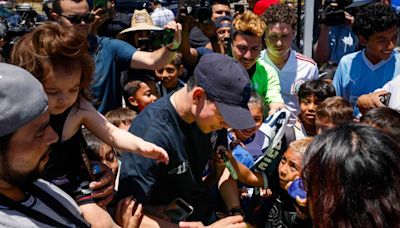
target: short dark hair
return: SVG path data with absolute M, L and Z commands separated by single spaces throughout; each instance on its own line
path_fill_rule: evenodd
M 297 15 L 294 9 L 288 5 L 284 4 L 273 4 L 265 11 L 262 17 L 263 17 L 267 26 L 267 28 L 270 24 L 279 23 L 285 23 L 291 26 L 294 31 L 296 31 L 297 25 Z
M 372 109 L 366 112 L 360 119 L 361 123 L 365 123 L 381 130 L 396 140 L 400 139 L 400 113 L 397 111 L 393 109 L 386 107 L 380 107 L 378 108 Z
M 352 29 L 357 35 L 362 36 L 368 40 L 371 35 L 378 32 L 382 32 L 387 30 L 393 27 L 398 25 L 398 17 L 392 7 L 382 3 L 376 3 L 372 4 L 369 4 L 361 9 L 356 15 L 354 23 Z
M 330 84 L 329 83 L 319 79 L 315 80 L 313 80 L 304 82 L 300 87 L 298 93 L 299 102 L 301 102 L 301 100 L 306 98 L 311 95 L 315 95 L 320 101 L 321 102 L 326 99 L 326 98 L 331 97 L 336 95 L 335 88 Z
M 72 1 L 76 3 L 79 3 L 83 1 L 87 1 L 85 0 L 53 0 L 52 3 L 52 12 L 57 13 L 55 14 L 61 15 L 63 11 L 61 7 L 61 1 Z
M 400 222 L 400 210 L 397 203 L 400 198 L 400 147 L 393 139 L 373 127 L 357 124 L 350 124 L 327 130 L 321 134 L 316 136 L 308 148 L 303 159 L 304 167 L 302 171 L 302 176 L 307 194 L 307 201 L 312 207 L 310 212 L 314 214 L 313 221 L 313 227 L 319 228 L 376 227 L 382 228 L 387 227 L 397 227 Z
M 212 8 L 213 5 L 219 4 L 226 5 L 230 7 L 230 4 L 228 0 L 211 0 L 209 4 Z

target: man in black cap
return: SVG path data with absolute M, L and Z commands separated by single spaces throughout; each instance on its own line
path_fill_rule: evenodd
M 158 164 L 152 160 L 123 152 L 119 192 L 122 196 L 129 195 L 134 195 L 138 201 L 144 203 L 146 209 L 156 205 L 166 205 L 179 197 L 195 208 L 192 214 L 187 220 L 191 221 L 198 220 L 208 225 L 215 220 L 207 182 L 211 179 L 202 180 L 204 170 L 211 157 L 213 149 L 211 142 L 211 133 L 222 128 L 247 129 L 256 126 L 247 106 L 250 95 L 250 88 L 249 77 L 244 67 L 236 61 L 227 56 L 219 54 L 210 54 L 202 57 L 194 72 L 194 76 L 188 81 L 186 86 L 174 93 L 160 99 L 148 107 L 136 117 L 129 131 L 142 138 L 163 147 L 169 153 L 170 161 L 168 165 Z M 219 175 L 213 173 L 208 175 L 208 178 L 214 177 Z
M 50 115 L 48 110 L 47 97 L 40 82 L 26 71 L 18 67 L 7 64 L 0 64 L 0 192 L 0 222 L 2 227 L 89 227 L 82 217 L 79 208 L 71 197 L 55 186 L 39 178 L 49 158 L 50 145 L 58 141 L 58 136 L 49 125 Z

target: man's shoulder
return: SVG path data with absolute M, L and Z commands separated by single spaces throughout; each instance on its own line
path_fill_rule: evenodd
M 169 99 L 170 96 L 166 96 L 159 99 L 155 102 L 149 105 L 141 112 L 138 115 L 134 120 L 132 124 L 133 133 L 137 134 L 140 136 L 146 136 L 149 132 L 160 131 L 156 134 L 162 135 L 164 131 L 165 132 L 176 127 L 177 116 L 174 113 L 173 106 L 172 108 Z

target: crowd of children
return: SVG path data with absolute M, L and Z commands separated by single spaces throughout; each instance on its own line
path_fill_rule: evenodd
M 13 48 L 10 63 L 25 69 L 38 79 L 48 97 L 51 126 L 59 137 L 51 153 L 43 175 L 44 179 L 56 185 L 73 197 L 80 207 L 84 219 L 94 227 L 140 227 L 142 221 L 149 226 L 179 226 L 167 214 L 165 206 L 155 205 L 147 198 L 138 204 L 134 199 L 118 192 L 122 163 L 126 188 L 126 178 L 133 178 L 125 169 L 131 169 L 149 176 L 140 180 L 140 184 L 157 183 L 156 178 L 185 173 L 187 169 L 195 169 L 195 174 L 204 173 L 201 177 L 193 176 L 206 182 L 209 176 L 217 177 L 218 189 L 211 199 L 213 211 L 201 212 L 196 211 L 194 215 L 213 214 L 199 223 L 180 223 L 181 227 L 201 227 L 217 221 L 217 216 L 231 218 L 231 223 L 220 223 L 214 227 L 224 224 L 263 227 L 400 227 L 400 146 L 396 141 L 400 136 L 400 112 L 381 99 L 391 99 L 391 104 L 400 102 L 380 88 L 400 75 L 400 54 L 395 50 L 398 30 L 398 17 L 392 8 L 383 3 L 370 3 L 356 15 L 353 30 L 359 36 L 360 51 L 343 56 L 336 70 L 330 65 L 324 66 L 320 75 L 315 61 L 297 52 L 292 47 L 298 24 L 294 9 L 286 4 L 275 4 L 269 7 L 261 17 L 249 11 L 232 17 L 226 16 L 216 22 L 216 29 L 224 28 L 219 42 L 240 66 L 240 73 L 245 72 L 250 82 L 241 96 L 255 122 L 251 128 L 219 130 L 228 123 L 223 114 L 217 114 L 219 127 L 205 130 L 174 118 L 183 110 L 206 116 L 222 107 L 217 97 L 232 93 L 222 89 L 214 94 L 207 94 L 208 85 L 192 94 L 193 107 L 175 100 L 188 94 L 201 83 L 191 76 L 183 60 L 187 57 L 178 52 L 167 64 L 154 71 L 132 71 L 129 75 L 123 73 L 120 80 L 124 106 L 107 112 L 104 116 L 96 110 L 91 102 L 90 85 L 95 68 L 86 38 L 74 29 L 64 27 L 57 23 L 45 23 L 21 38 Z M 148 142 L 137 136 L 137 128 L 144 132 L 149 126 L 142 126 L 140 121 L 154 122 L 144 115 L 151 108 L 163 108 L 159 105 L 168 106 L 170 119 L 163 125 L 168 131 L 159 134 L 170 134 L 169 122 L 183 128 L 188 135 L 172 132 L 186 141 L 183 146 L 167 141 L 168 149 L 153 142 L 159 141 L 146 134 Z M 170 147 L 189 147 L 191 142 L 205 140 L 211 141 L 195 149 L 208 148 L 208 143 L 213 145 L 213 156 L 197 151 L 185 154 L 171 153 Z M 172 172 L 163 173 L 165 165 L 177 157 L 189 157 Z M 138 155 L 149 159 L 140 164 L 125 163 L 124 158 L 136 159 Z M 106 181 L 95 188 L 88 186 L 104 172 Z M 123 219 L 124 213 L 136 214 L 135 221 L 130 223 Z M 192 198 L 209 199 L 201 190 L 193 192 Z M 202 109 L 211 103 L 216 104 L 204 114 Z M 225 0 L 216 0 L 213 4 L 227 6 Z M 184 219 L 192 220 L 193 205 L 188 205 L 192 210 Z M 86 164 L 86 160 L 102 162 L 102 165 Z M 193 63 L 205 59 L 196 53 Z M 141 195 L 146 196 L 153 194 L 153 187 Z M 96 189 L 110 189 L 96 196 Z M 175 195 L 171 189 L 165 189 L 166 194 Z M 178 199 L 185 201 L 183 196 L 177 195 Z M 259 168 L 263 161 L 265 170 Z M 200 69 L 194 68 L 195 75 Z M 208 164 L 204 168 L 198 164 Z M 146 165 L 151 170 L 143 170 Z M 199 138 L 185 139 L 190 136 Z M 155 113 L 151 115 L 162 118 Z

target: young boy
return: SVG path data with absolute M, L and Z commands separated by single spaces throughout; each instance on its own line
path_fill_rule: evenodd
M 286 188 L 287 189 L 292 181 L 300 177 L 301 171 L 303 166 L 302 159 L 307 148 L 312 141 L 312 137 L 308 137 L 291 142 L 288 148 L 283 155 L 278 167 L 278 173 L 279 184 L 269 183 L 271 184 L 265 183 L 267 181 L 261 172 L 253 172 L 242 164 L 237 162 L 233 157 L 228 154 L 228 156 L 238 174 L 238 179 L 240 182 L 250 186 L 259 187 L 268 187 L 272 192 L 272 196 L 268 198 L 269 202 L 272 204 L 267 213 L 267 216 L 262 227 L 282 227 L 282 225 L 289 227 L 294 224 L 296 224 L 300 227 L 311 227 L 308 222 L 302 216 L 298 216 L 296 210 L 295 200 L 288 195 Z M 256 224 L 258 228 L 262 224 Z M 263 225 L 267 222 L 267 226 Z
M 398 31 L 397 24 L 397 16 L 394 10 L 390 6 L 380 3 L 368 5 L 356 15 L 353 27 L 353 31 L 358 35 L 360 43 L 366 48 L 362 50 L 345 56 L 340 61 L 333 80 L 333 84 L 336 90 L 338 96 L 341 96 L 350 101 L 353 107 L 355 116 L 359 117 L 360 113 L 356 105 L 357 100 L 360 95 L 369 93 L 381 87 L 387 82 L 400 74 L 400 54 L 394 50 L 396 44 Z
M 316 110 L 319 104 L 329 97 L 335 96 L 335 91 L 332 85 L 322 80 L 318 79 L 319 80 L 308 81 L 302 84 L 299 90 L 298 95 L 300 106 L 300 113 L 298 116 L 298 120 L 294 126 L 295 136 L 296 140 L 305 136 L 313 136 L 317 133 L 315 121 L 316 117 Z
M 128 81 L 123 87 L 123 93 L 125 102 L 127 107 L 138 113 L 142 111 L 145 107 L 156 100 L 158 98 L 153 94 L 152 93 L 150 87 L 142 80 L 131 80 L 133 81 Z
M 263 122 L 264 118 L 264 107 L 262 98 L 254 91 L 252 91 L 248 104 L 249 109 L 253 118 L 257 125 L 253 128 L 244 130 L 235 130 L 228 132 L 228 143 L 237 139 L 241 142 L 243 147 L 237 147 L 232 151 L 235 158 L 240 162 L 245 165 L 249 168 L 253 165 L 257 158 L 263 154 L 262 150 L 262 146 L 264 141 L 265 136 L 262 132 L 258 131 L 259 128 Z M 240 149 L 244 147 L 246 149 Z
M 353 110 L 350 102 L 343 98 L 338 96 L 337 96 L 327 98 L 322 102 L 318 106 L 316 110 L 316 117 L 315 121 L 316 129 L 318 134 L 322 133 L 324 130 L 336 127 L 345 123 L 353 121 Z
M 107 112 L 105 116 L 107 120 L 119 128 L 126 130 L 129 130 L 130 125 L 133 120 L 137 115 L 137 113 L 130 109 L 121 107 Z
M 162 97 L 173 91 L 178 89 L 184 86 L 185 84 L 182 80 L 178 79 L 183 75 L 184 71 L 184 67 L 181 60 L 182 56 L 180 53 L 177 53 L 172 61 L 161 69 L 155 71 L 156 78 L 160 81 L 155 85 L 157 85 L 160 96 L 161 97 Z
M 266 11 L 263 16 L 267 26 L 265 34 L 265 42 L 267 49 L 261 52 L 261 59 L 266 63 L 272 66 L 278 73 L 280 81 L 281 93 L 286 107 L 294 114 L 290 119 L 291 124 L 295 123 L 295 118 L 300 112 L 299 100 L 296 95 L 301 84 L 308 80 L 318 79 L 318 69 L 316 63 L 311 59 L 291 49 L 291 46 L 296 34 L 297 20 L 296 12 L 290 6 L 283 4 L 276 4 L 269 7 Z

